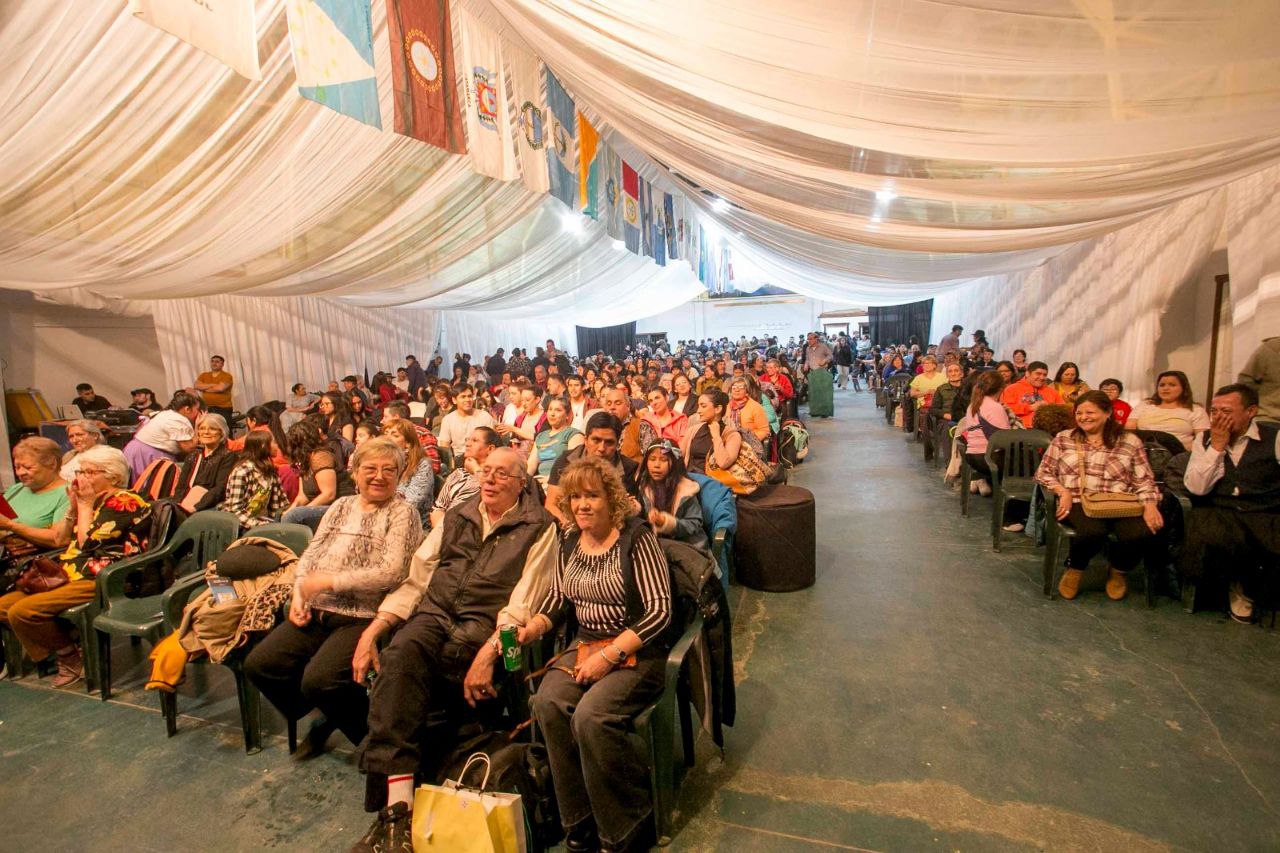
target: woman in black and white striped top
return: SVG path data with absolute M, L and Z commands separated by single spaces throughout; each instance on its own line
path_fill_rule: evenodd
M 617 719 L 635 716 L 662 693 L 667 629 L 671 619 L 672 604 L 669 566 L 652 530 L 641 519 L 628 519 L 629 500 L 616 469 L 597 457 L 585 456 L 571 464 L 560 477 L 562 515 L 573 520 L 563 539 L 556 576 L 536 615 L 519 631 L 520 643 L 532 641 L 574 616 L 578 625 L 577 649 L 563 657 L 544 678 L 533 700 L 534 711 L 544 735 L 563 825 L 569 835 L 569 849 L 621 850 L 643 845 L 652 829 L 647 762 Z

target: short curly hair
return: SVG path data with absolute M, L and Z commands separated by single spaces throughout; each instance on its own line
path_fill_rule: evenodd
M 602 489 L 609 504 L 612 527 L 622 529 L 629 510 L 629 496 L 624 487 L 618 470 L 600 457 L 584 455 L 577 460 L 569 464 L 559 477 L 558 484 L 560 490 L 558 508 L 562 516 L 568 519 L 571 528 L 578 529 L 570 503 L 573 495 L 582 493 L 588 489 Z

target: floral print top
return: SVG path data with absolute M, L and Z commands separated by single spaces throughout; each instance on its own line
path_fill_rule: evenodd
M 106 494 L 97 505 L 92 523 L 82 545 L 77 543 L 74 533 L 76 518 L 76 505 L 72 503 L 67 516 L 73 527 L 72 541 L 59 558 L 71 581 L 94 577 L 105 567 L 118 560 L 141 553 L 146 549 L 150 525 L 151 507 L 143 498 L 132 492 L 122 489 Z

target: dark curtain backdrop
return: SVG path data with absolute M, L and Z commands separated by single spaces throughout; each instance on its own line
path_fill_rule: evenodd
M 636 338 L 636 321 L 619 325 L 599 328 L 576 327 L 577 353 L 579 357 L 591 356 L 602 350 L 608 355 L 617 358 L 624 358 L 624 347 L 634 345 Z
M 895 306 L 873 307 L 869 308 L 870 337 L 873 343 L 880 345 L 887 345 L 891 343 L 907 344 L 911 336 L 917 336 L 922 349 L 928 344 L 932 317 L 933 299 Z

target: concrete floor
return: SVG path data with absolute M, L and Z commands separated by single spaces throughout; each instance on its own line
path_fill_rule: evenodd
M 988 501 L 976 498 L 970 519 L 960 519 L 957 499 L 898 432 L 886 427 L 867 394 L 837 393 L 837 419 L 811 422 L 814 451 L 792 480 L 818 495 L 818 584 L 803 593 L 763 594 L 733 587 L 739 712 L 723 761 L 704 737 L 698 766 L 685 781 L 673 850 L 791 851 L 796 850 L 1280 850 L 1280 669 L 1280 633 L 1234 624 L 1215 613 L 1188 615 L 1170 600 L 1148 611 L 1140 594 L 1116 604 L 1094 589 L 1074 602 L 1047 601 L 1040 592 L 1040 555 L 1023 536 L 1011 536 L 1002 555 L 990 551 Z M 368 826 L 359 804 L 363 785 L 346 749 L 304 763 L 292 760 L 278 736 L 258 756 L 243 755 L 229 672 L 198 665 L 179 699 L 180 734 L 166 740 L 154 697 L 141 691 L 145 649 L 117 648 L 118 702 L 49 690 L 34 678 L 0 684 L 0 850 L 343 850 Z

